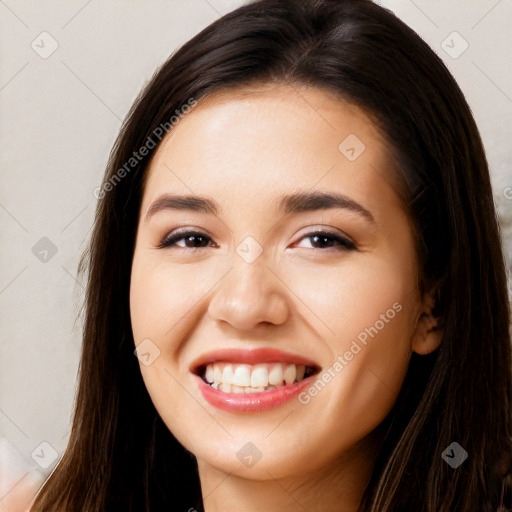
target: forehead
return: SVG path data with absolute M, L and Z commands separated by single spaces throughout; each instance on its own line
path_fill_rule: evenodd
M 257 197 L 262 201 L 278 193 L 318 188 L 323 189 L 351 189 L 363 202 L 374 187 L 390 186 L 392 157 L 389 144 L 367 114 L 360 108 L 348 102 L 339 100 L 326 91 L 313 88 L 284 86 L 275 86 L 263 88 L 224 91 L 202 100 L 176 125 L 159 146 L 151 162 L 145 192 L 145 204 L 161 192 L 171 190 L 189 194 L 196 193 L 227 196 L 231 192 L 233 201 L 244 201 Z

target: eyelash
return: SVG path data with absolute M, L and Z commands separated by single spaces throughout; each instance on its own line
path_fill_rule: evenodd
M 340 243 L 339 248 L 317 249 L 315 250 L 327 250 L 344 251 L 357 250 L 356 246 L 352 241 L 333 233 L 325 231 L 316 231 L 304 235 L 300 240 L 307 238 L 311 238 L 316 236 L 329 239 Z M 201 232 L 197 231 L 183 231 L 171 234 L 165 237 L 158 246 L 159 249 L 173 247 L 177 247 L 176 242 L 193 236 L 199 238 L 204 238 L 210 242 L 212 240 L 208 236 Z M 187 248 L 179 247 L 185 251 L 183 252 L 195 251 L 202 248 Z

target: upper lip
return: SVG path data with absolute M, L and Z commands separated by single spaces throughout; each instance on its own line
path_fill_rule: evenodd
M 230 362 L 244 364 L 253 364 L 269 362 L 279 362 L 307 366 L 317 370 L 321 367 L 311 360 L 302 356 L 272 348 L 245 349 L 235 348 L 225 348 L 206 353 L 194 360 L 190 366 L 190 370 L 195 374 L 199 374 L 204 367 L 209 364 L 215 362 Z

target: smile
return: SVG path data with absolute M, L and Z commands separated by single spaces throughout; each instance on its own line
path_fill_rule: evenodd
M 301 365 L 289 364 L 276 362 L 272 363 L 262 363 L 254 365 L 242 364 L 235 364 L 227 362 L 208 364 L 204 373 L 203 378 L 213 388 L 226 393 L 254 393 L 267 391 L 293 384 L 302 381 L 305 376 L 309 376 L 314 372 L 314 368 Z
M 193 365 L 192 370 L 196 377 L 201 392 L 206 401 L 218 408 L 232 412 L 261 412 L 275 407 L 289 400 L 310 384 L 310 379 L 320 371 L 318 365 L 304 358 L 272 349 L 241 350 L 235 349 L 228 349 L 206 355 Z

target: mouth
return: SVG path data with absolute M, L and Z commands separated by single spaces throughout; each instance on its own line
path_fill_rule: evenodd
M 309 384 L 314 376 L 320 372 L 320 366 L 305 358 L 273 349 L 264 349 L 246 350 L 228 349 L 208 354 L 192 365 L 191 370 L 198 380 L 198 384 L 204 398 L 213 405 L 219 408 L 233 412 L 250 412 L 267 410 L 283 403 L 297 394 Z
M 270 363 L 261 363 L 253 365 L 227 362 L 223 361 L 201 366 L 198 370 L 198 375 L 212 388 L 225 393 L 258 393 L 268 391 L 298 383 L 317 372 L 314 367 L 289 363 L 274 362 Z

